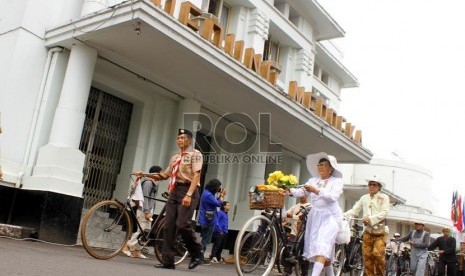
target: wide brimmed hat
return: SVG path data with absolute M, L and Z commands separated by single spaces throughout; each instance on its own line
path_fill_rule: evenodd
M 324 152 L 319 152 L 321 153 L 309 154 L 306 159 L 306 163 L 308 170 L 313 177 L 315 177 L 319 176 L 317 166 L 320 160 L 324 158 L 328 160 L 331 165 L 333 169 L 332 176 L 340 178 L 342 178 L 342 174 L 338 167 L 337 161 L 335 157 Z
M 380 176 L 376 175 L 371 175 L 371 176 L 366 178 L 365 180 L 369 183 L 370 182 L 376 182 L 380 184 L 382 186 L 386 185 L 385 184 L 382 180 Z

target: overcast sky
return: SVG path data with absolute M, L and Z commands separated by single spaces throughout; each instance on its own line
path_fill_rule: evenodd
M 335 40 L 345 54 L 343 62 L 358 79 L 360 83 L 360 88 L 343 90 L 341 113 L 363 131 L 363 144 L 376 155 L 386 156 L 393 151 L 397 152 L 406 162 L 422 166 L 432 171 L 434 186 L 434 190 L 441 202 L 438 214 L 446 217 L 450 217 L 450 207 L 453 188 L 465 195 L 465 181 L 463 156 L 465 156 L 465 98 L 464 94 L 465 66 L 465 0 L 317 0 L 323 6 L 346 32 L 345 38 Z

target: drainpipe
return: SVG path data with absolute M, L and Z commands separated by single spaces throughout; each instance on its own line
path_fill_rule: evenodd
M 55 47 L 48 50 L 45 66 L 37 99 L 33 115 L 30 131 L 28 136 L 27 145 L 23 159 L 23 162 L 21 167 L 21 171 L 17 174 L 15 186 L 15 191 L 14 191 L 10 208 L 7 220 L 7 224 L 10 224 L 13 216 L 13 213 L 18 191 L 18 189 L 22 188 L 22 181 L 25 173 L 26 167 L 29 162 L 31 158 L 31 151 L 37 125 L 38 118 L 41 110 L 42 102 L 45 92 L 45 88 L 47 84 L 49 75 L 50 69 L 55 66 L 57 57 L 56 53 L 61 53 L 64 49 L 61 47 Z
M 17 180 L 15 184 L 15 188 L 22 188 L 22 180 L 25 174 L 26 167 L 31 159 L 31 155 L 32 151 L 34 137 L 35 137 L 38 119 L 41 111 L 42 103 L 45 92 L 45 89 L 48 82 L 50 70 L 52 68 L 55 66 L 57 57 L 56 53 L 61 53 L 64 49 L 61 47 L 55 47 L 48 50 L 44 71 L 41 82 L 40 89 L 38 94 L 31 125 L 29 133 L 22 165 L 21 170 L 17 175 Z M 27 172 L 27 175 L 30 175 L 30 172 Z

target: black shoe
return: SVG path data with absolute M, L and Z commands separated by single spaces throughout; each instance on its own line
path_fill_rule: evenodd
M 202 263 L 202 265 L 211 265 L 210 261 L 208 260 L 203 260 Z
M 194 269 L 195 268 L 199 265 L 203 263 L 204 262 L 200 259 L 202 258 L 197 257 L 196 258 L 192 258 L 190 263 L 189 264 L 188 268 L 190 269 Z
M 163 264 L 159 263 L 161 264 L 155 264 L 154 267 L 156 268 L 169 269 L 173 269 L 173 270 L 175 269 L 175 265 L 173 264 Z
M 291 264 L 295 264 L 297 263 L 297 259 L 293 256 L 291 257 L 289 257 L 284 259 L 286 263 L 287 262 Z

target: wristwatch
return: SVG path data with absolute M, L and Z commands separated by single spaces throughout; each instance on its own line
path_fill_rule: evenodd
M 192 195 L 190 194 L 186 194 L 187 197 L 192 197 Z

